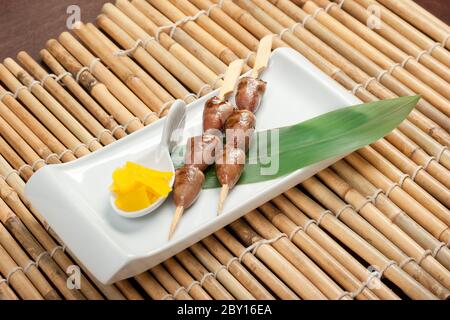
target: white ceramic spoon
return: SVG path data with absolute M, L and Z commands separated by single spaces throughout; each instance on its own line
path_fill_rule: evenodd
M 176 100 L 170 109 L 165 121 L 162 137 L 159 147 L 153 150 L 148 154 L 139 159 L 131 160 L 129 161 L 135 161 L 144 165 L 149 168 L 157 169 L 157 170 L 165 172 L 172 172 L 174 175 L 170 183 L 170 187 L 172 187 L 175 179 L 175 168 L 170 153 L 172 147 L 171 144 L 171 139 L 176 130 L 183 130 L 185 125 L 186 107 L 185 103 L 181 100 Z M 115 213 L 126 218 L 140 218 L 152 212 L 162 205 L 167 198 L 168 197 L 163 197 L 147 208 L 139 211 L 127 212 L 119 209 L 115 204 L 116 197 L 112 192 L 111 194 L 110 201 Z

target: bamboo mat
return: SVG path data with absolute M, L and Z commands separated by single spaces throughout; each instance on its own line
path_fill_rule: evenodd
M 106 5 L 94 24 L 81 24 L 78 29 L 49 41 L 40 54 L 46 69 L 24 52 L 0 65 L 0 299 L 410 299 L 444 299 L 450 296 L 450 212 L 450 152 L 448 148 L 450 124 L 450 27 L 408 0 L 309 0 L 132 0 L 118 0 L 115 5 Z M 235 59 L 245 59 L 248 70 L 253 64 L 259 39 L 271 33 L 277 34 L 273 48 L 292 47 L 327 74 L 365 102 L 419 93 L 423 98 L 405 122 L 385 138 L 356 152 L 160 265 L 136 277 L 108 286 L 99 283 L 83 269 L 80 290 L 67 287 L 68 277 L 79 264 L 24 196 L 24 184 L 34 173 L 45 165 L 72 161 L 97 150 L 153 122 L 165 114 L 175 98 L 190 102 L 220 86 L 226 66 Z

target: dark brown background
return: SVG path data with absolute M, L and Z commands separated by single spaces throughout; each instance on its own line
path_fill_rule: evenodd
M 109 1 L 103 0 L 0 0 L 0 61 L 7 57 L 14 57 L 19 51 L 24 50 L 33 56 L 38 57 L 39 50 L 43 48 L 46 41 L 52 37 L 56 37 L 60 33 L 66 29 L 67 7 L 72 4 L 78 4 L 81 8 L 81 15 L 84 22 L 94 21 L 95 18 L 99 13 L 103 4 Z M 450 5 L 449 0 L 417 0 L 418 3 L 425 7 L 434 14 L 450 24 Z

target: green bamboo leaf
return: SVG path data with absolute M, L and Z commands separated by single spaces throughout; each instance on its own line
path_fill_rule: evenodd
M 273 175 L 262 175 L 261 170 L 268 167 L 256 157 L 249 157 L 239 184 L 244 184 L 260 182 L 278 178 L 315 163 L 339 156 L 347 154 L 376 141 L 388 134 L 404 120 L 420 100 L 420 96 L 410 96 L 389 100 L 385 100 L 339 109 L 298 124 L 278 129 L 279 135 L 279 147 L 276 151 L 268 138 L 268 154 L 272 157 L 279 156 L 279 170 Z M 214 167 L 206 172 L 205 189 L 216 188 L 220 187 L 215 174 Z M 258 141 L 261 137 L 273 135 L 273 130 L 258 132 L 254 141 Z M 252 155 L 258 147 L 258 143 L 253 143 L 249 154 Z

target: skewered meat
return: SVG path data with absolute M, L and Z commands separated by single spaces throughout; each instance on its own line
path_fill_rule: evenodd
M 216 149 L 221 141 L 217 136 L 209 134 L 203 134 L 202 136 L 192 137 L 188 140 L 186 153 L 185 164 L 190 166 L 194 166 L 201 170 L 201 171 L 205 171 L 210 165 L 214 164 L 215 160 Z
M 203 114 L 203 132 L 206 133 L 212 132 L 212 130 L 218 131 L 222 131 L 225 123 L 228 118 L 233 112 L 235 108 L 227 102 L 220 99 L 219 97 L 215 96 L 206 102 Z
M 174 201 L 177 207 L 182 207 L 185 209 L 189 208 L 196 200 L 198 197 L 205 179 L 203 172 L 194 166 L 185 166 L 176 171 L 175 178 L 173 195 L 174 197 Z
M 222 186 L 227 186 L 230 190 L 234 187 L 239 180 L 243 172 L 245 164 L 246 158 L 246 154 L 242 149 L 226 146 L 216 159 L 216 174 L 218 179 Z
M 250 111 L 246 110 L 235 110 L 231 116 L 228 119 L 225 124 L 227 144 L 235 148 L 238 148 L 247 152 L 250 146 L 251 141 L 256 124 L 256 118 L 254 114 Z
M 245 77 L 240 80 L 238 87 L 237 92 L 235 100 L 237 107 L 241 110 L 247 110 L 256 113 L 261 103 L 263 96 L 265 92 L 267 83 L 264 81 L 250 77 Z

